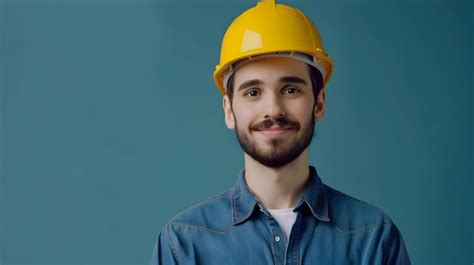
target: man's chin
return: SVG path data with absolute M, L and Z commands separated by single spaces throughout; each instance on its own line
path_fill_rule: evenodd
M 256 155 L 261 158 L 267 160 L 273 160 L 288 156 L 289 152 L 283 152 L 280 150 L 277 152 L 273 151 L 275 150 L 266 149 L 265 151 L 259 150 L 257 154 Z
M 261 142 L 257 145 L 258 149 L 262 153 L 266 153 L 270 154 L 277 153 L 286 153 L 294 149 L 296 145 L 295 144 L 291 144 L 288 142 L 286 142 L 286 139 L 269 139 L 266 141 Z

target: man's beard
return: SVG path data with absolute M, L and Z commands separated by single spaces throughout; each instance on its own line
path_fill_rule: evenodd
M 256 140 L 251 141 L 248 136 L 248 135 L 240 131 L 237 125 L 237 121 L 235 119 L 236 135 L 240 145 L 245 152 L 255 160 L 265 166 L 272 168 L 280 168 L 295 160 L 311 143 L 315 130 L 314 111 L 311 117 L 310 125 L 302 128 L 303 135 L 295 140 L 293 144 L 287 145 L 288 137 L 283 136 L 281 137 L 269 138 L 268 143 L 264 143 L 270 146 L 269 151 L 263 152 L 257 146 Z M 293 130 L 297 132 L 301 127 L 298 123 L 292 122 L 285 118 L 278 118 L 274 120 L 271 119 L 263 121 L 260 126 L 253 128 L 258 129 L 268 128 L 275 124 L 281 127 L 293 126 L 294 127 L 286 133 L 295 133 L 290 131 Z M 259 133 L 252 129 L 253 133 Z

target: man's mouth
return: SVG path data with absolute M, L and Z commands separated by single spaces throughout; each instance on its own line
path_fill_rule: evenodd
M 286 127 L 272 127 L 270 128 L 264 128 L 257 130 L 260 132 L 265 135 L 272 136 L 277 136 L 282 135 L 286 133 L 293 128 L 289 127 L 285 128 Z

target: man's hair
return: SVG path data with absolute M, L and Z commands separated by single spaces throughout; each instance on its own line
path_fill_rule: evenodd
M 318 69 L 310 65 L 307 65 L 308 67 L 310 77 L 312 86 L 313 95 L 315 100 L 315 105 L 317 101 L 317 98 L 321 90 L 322 90 L 323 84 L 322 76 Z M 227 94 L 230 100 L 231 105 L 232 104 L 233 94 L 233 89 L 234 83 L 233 78 L 235 74 L 233 74 L 229 79 L 228 83 Z

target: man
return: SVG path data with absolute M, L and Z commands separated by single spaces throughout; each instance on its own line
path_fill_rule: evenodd
M 317 30 L 305 15 L 296 9 L 270 1 L 262 1 L 235 19 L 227 31 L 222 42 L 220 63 L 214 73 L 214 79 L 223 96 L 223 106 L 227 128 L 235 130 L 237 138 L 244 152 L 244 166 L 234 187 L 176 214 L 161 231 L 156 242 L 150 264 L 359 264 L 411 264 L 400 231 L 385 213 L 373 206 L 353 198 L 322 183 L 315 167 L 308 164 L 308 153 L 316 122 L 322 121 L 325 111 L 325 87 L 332 70 L 332 62 L 329 56 L 325 53 Z

